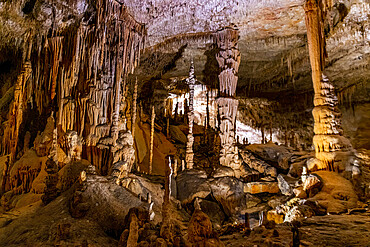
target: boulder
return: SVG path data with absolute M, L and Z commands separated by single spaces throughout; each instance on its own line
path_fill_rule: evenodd
M 313 196 L 319 192 L 323 185 L 321 178 L 317 175 L 315 174 L 311 174 L 309 175 L 308 175 L 303 184 L 303 190 L 311 197 Z
M 171 138 L 177 142 L 184 144 L 188 143 L 187 142 L 187 138 L 183 131 L 177 126 L 173 125 L 170 125 L 170 132 Z
M 213 228 L 218 229 L 220 228 L 225 219 L 225 215 L 224 213 L 218 204 L 215 202 L 201 199 L 199 202 L 201 210 L 206 214 L 207 214 L 210 219 L 212 223 Z
M 286 213 L 284 218 L 284 222 L 290 222 L 302 220 L 302 219 L 314 216 L 315 214 L 312 208 L 308 206 L 304 205 L 297 205 L 299 206 L 294 206 L 289 210 Z
M 277 173 L 276 168 L 273 167 L 264 161 L 255 157 L 251 152 L 242 150 L 239 152 L 243 160 L 250 168 L 255 170 L 265 175 L 266 176 L 276 177 L 277 175 Z
M 183 203 L 188 203 L 192 202 L 195 197 L 206 198 L 211 192 L 211 188 L 208 182 L 206 173 L 202 170 L 193 169 L 191 170 L 186 170 L 178 174 L 176 179 L 177 185 L 178 199 Z
M 289 169 L 289 161 L 292 156 L 291 152 L 288 148 L 284 146 L 280 146 L 272 143 L 268 143 L 266 144 L 255 144 L 249 145 L 245 148 L 251 152 L 258 157 L 273 165 L 277 168 L 281 170 L 285 170 L 285 171 Z
M 304 159 L 303 161 L 292 163 L 290 166 L 288 174 L 289 175 L 293 177 L 300 177 L 302 173 L 303 169 L 303 166 L 305 166 L 306 162 Z
M 315 200 L 331 214 L 337 214 L 345 212 L 349 209 L 357 207 L 358 197 L 353 187 L 353 185 L 350 181 L 346 179 L 336 172 L 322 171 L 317 171 L 316 174 L 321 178 L 323 182 L 323 186 L 320 192 L 319 192 L 311 199 Z
M 280 173 L 277 177 L 278 185 L 280 190 L 283 195 L 287 195 L 288 196 L 292 195 L 293 192 L 289 184 Z
M 239 205 L 243 205 L 245 198 L 243 190 L 243 183 L 236 178 L 232 177 L 222 177 L 220 178 L 216 178 L 209 181 L 213 197 L 221 204 L 226 214 L 229 216 L 233 215 L 238 209 Z
M 277 182 L 253 182 L 249 183 L 246 183 L 244 186 L 244 192 L 247 193 L 255 194 L 262 193 L 269 193 L 274 194 L 279 193 L 280 190 Z
M 267 212 L 267 219 L 268 221 L 272 221 L 276 223 L 276 224 L 280 224 L 284 222 L 284 215 L 282 214 L 278 214 L 276 210 L 271 210 Z
M 233 169 L 229 167 L 223 166 L 222 166 L 215 168 L 216 169 L 212 172 L 211 176 L 215 178 L 226 177 L 234 177 L 235 175 L 235 173 Z
M 307 198 L 307 195 L 305 191 L 304 191 L 302 186 L 300 186 L 298 187 L 293 189 L 293 193 L 295 194 L 295 197 L 303 199 Z
M 261 199 L 260 199 L 257 197 L 250 194 L 246 194 L 246 206 L 247 208 L 251 208 L 257 206 L 260 202 L 261 204 Z
M 124 188 L 109 180 L 105 177 L 96 175 L 92 166 L 89 166 L 86 170 L 86 180 L 81 185 L 82 190 L 75 192 L 71 200 L 70 209 L 71 216 L 78 216 L 82 217 L 85 216 L 97 222 L 105 232 L 110 232 L 114 237 L 119 237 L 124 229 L 123 222 L 125 222 L 125 218 L 131 208 L 138 207 L 148 208 L 148 204 L 143 202 Z

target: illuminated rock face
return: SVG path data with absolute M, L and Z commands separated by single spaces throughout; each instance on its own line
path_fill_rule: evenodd
M 321 7 L 316 1 L 311 0 L 307 0 L 305 4 L 307 35 L 312 72 L 312 77 L 315 95 L 314 100 L 314 108 L 312 112 L 314 119 L 314 133 L 313 142 L 315 149 L 315 158 L 308 163 L 308 168 L 312 170 L 317 169 L 321 170 L 344 171 L 349 163 L 348 157 L 350 156 L 352 147 L 348 139 L 343 136 L 343 131 L 341 127 L 341 115 L 338 106 L 338 100 L 334 92 L 334 88 L 327 77 L 323 74 L 325 49 L 324 26 L 323 21 L 325 17 L 325 11 L 321 8 L 329 8 L 328 3 L 323 2 Z
M 216 57 L 218 63 L 221 70 L 219 77 L 220 86 L 219 94 L 220 96 L 217 100 L 220 122 L 219 127 L 220 131 L 221 143 L 220 164 L 224 166 L 228 166 L 234 169 L 238 169 L 240 166 L 240 162 L 238 158 L 238 150 L 235 145 L 235 124 L 238 105 L 238 101 L 234 98 L 236 90 L 237 81 L 238 79 L 237 75 L 240 62 L 240 53 L 238 49 L 238 31 L 227 27 L 226 29 L 219 31 L 215 34 L 216 44 L 220 50 Z

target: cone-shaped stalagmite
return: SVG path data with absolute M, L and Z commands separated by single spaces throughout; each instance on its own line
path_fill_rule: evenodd
M 190 67 L 188 80 L 189 90 L 189 105 L 188 118 L 189 132 L 187 137 L 186 160 L 186 164 L 188 169 L 192 169 L 194 164 L 193 161 L 194 154 L 193 149 L 194 138 L 193 135 L 194 112 L 194 88 L 195 82 L 194 69 L 193 60 Z
M 315 135 L 313 139 L 313 143 L 315 148 L 315 158 L 308 163 L 310 169 L 319 169 L 343 171 L 348 163 L 348 158 L 351 153 L 351 145 L 348 139 L 342 136 L 343 132 L 341 128 L 341 115 L 338 108 L 338 101 L 334 92 L 334 88 L 327 77 L 323 74 L 325 49 L 324 22 L 326 10 L 331 7 L 325 0 L 306 0 L 305 5 L 307 36 L 310 60 L 312 71 L 312 78 L 315 96 L 314 97 L 314 108 L 312 112 L 314 119 L 314 131 Z

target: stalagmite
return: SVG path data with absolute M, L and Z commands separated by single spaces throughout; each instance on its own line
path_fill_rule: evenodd
M 351 153 L 352 147 L 348 139 L 343 136 L 343 131 L 341 128 L 341 115 L 338 106 L 338 100 L 334 92 L 334 88 L 327 77 L 323 74 L 325 54 L 324 20 L 326 11 L 321 8 L 329 8 L 332 6 L 327 6 L 327 2 L 318 2 L 314 0 L 306 0 L 304 7 L 306 16 L 305 17 L 307 32 L 307 36 L 312 73 L 312 78 L 315 96 L 314 99 L 314 108 L 312 112 L 314 119 L 314 131 L 315 135 L 313 139 L 313 143 L 315 148 L 315 159 L 310 161 L 308 169 L 312 170 L 317 169 L 319 170 L 344 171 L 347 165 L 349 165 L 348 159 Z
M 58 179 L 58 145 L 57 140 L 58 138 L 57 133 L 57 129 L 54 129 L 53 134 L 52 150 L 51 151 L 47 161 L 46 160 L 46 165 L 45 169 L 47 173 L 46 181 L 45 182 L 46 186 L 45 189 L 43 197 L 42 195 L 42 200 L 44 204 L 48 204 L 50 202 L 58 196 L 58 191 L 57 187 Z
M 241 57 L 238 48 L 238 31 L 231 28 L 227 28 L 216 32 L 215 39 L 216 43 L 220 51 L 216 56 L 221 72 L 219 76 L 220 87 L 219 94 L 217 101 L 220 121 L 219 126 L 220 130 L 221 146 L 222 148 L 220 154 L 220 164 L 224 166 L 228 166 L 234 169 L 239 169 L 241 164 L 238 158 L 238 150 L 235 145 L 235 127 L 236 115 L 238 107 L 238 101 L 234 97 L 235 95 L 238 77 L 237 75 Z
M 171 240 L 173 239 L 173 225 L 171 217 L 170 206 L 171 184 L 171 176 L 172 174 L 171 161 L 174 157 L 170 155 L 166 157 L 165 172 L 165 189 L 163 198 L 162 211 L 162 223 L 160 231 L 160 234 L 164 239 Z
M 132 113 L 132 117 L 131 132 L 133 137 L 135 137 L 135 126 L 136 122 L 137 106 L 137 101 L 138 91 L 137 93 L 138 87 L 137 78 L 136 78 L 134 87 L 133 98 Z
M 9 170 L 10 156 L 7 156 L 7 160 L 5 162 L 3 170 L 2 179 L 1 189 L 1 193 L 4 193 L 6 190 L 6 188 L 9 178 L 8 179 L 9 174 Z
M 189 77 L 187 81 L 189 86 L 189 101 L 188 120 L 189 132 L 187 137 L 186 158 L 185 157 L 187 169 L 192 169 L 194 164 L 193 161 L 194 156 L 193 147 L 194 140 L 193 133 L 194 113 L 194 84 L 195 86 L 194 67 L 193 62 L 192 60 L 189 72 Z
M 155 115 L 155 108 L 153 104 L 152 108 L 151 117 L 151 128 L 150 141 L 150 145 L 149 162 L 149 174 L 152 174 L 153 155 L 154 141 L 154 133 Z

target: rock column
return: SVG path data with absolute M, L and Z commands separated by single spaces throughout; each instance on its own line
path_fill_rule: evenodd
M 188 118 L 189 132 L 187 138 L 186 160 L 186 164 L 188 169 L 192 169 L 193 167 L 193 159 L 194 155 L 193 148 L 194 139 L 193 134 L 193 130 L 194 110 L 193 100 L 194 98 L 194 88 L 195 82 L 194 69 L 193 60 L 190 67 L 188 80 L 189 90 L 189 105 Z
M 237 75 L 241 57 L 238 48 L 238 40 L 239 36 L 237 30 L 230 28 L 226 28 L 219 31 L 215 34 L 216 43 L 220 51 L 216 56 L 221 72 L 219 75 L 219 96 L 217 100 L 220 122 L 219 129 L 220 127 L 220 135 L 222 148 L 220 154 L 220 164 L 224 166 L 228 166 L 234 169 L 238 169 L 240 166 L 240 162 L 238 159 L 238 151 L 235 145 L 235 124 L 238 105 L 238 100 L 234 98 L 235 95 L 238 77 Z
M 324 28 L 325 10 L 331 6 L 326 6 L 326 2 L 314 0 L 307 0 L 304 6 L 306 18 L 307 37 L 308 43 L 310 60 L 312 71 L 312 76 L 314 91 L 314 107 L 313 111 L 314 123 L 314 134 L 313 142 L 315 149 L 315 159 L 311 160 L 308 164 L 310 170 L 328 170 L 343 171 L 348 163 L 348 158 L 351 152 L 351 145 L 348 139 L 343 136 L 343 131 L 341 127 L 341 115 L 338 106 L 338 100 L 334 92 L 334 88 L 327 77 L 323 74 L 325 54 L 325 43 Z

